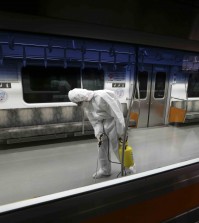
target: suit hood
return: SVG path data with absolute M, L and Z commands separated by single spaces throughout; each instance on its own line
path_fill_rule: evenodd
M 71 102 L 77 103 L 80 102 L 85 101 L 89 101 L 93 98 L 94 92 L 94 91 L 87 90 L 87 89 L 76 88 L 74 89 L 69 91 L 68 96 Z

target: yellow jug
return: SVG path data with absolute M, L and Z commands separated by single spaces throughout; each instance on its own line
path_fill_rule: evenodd
M 124 152 L 124 167 L 130 168 L 129 167 L 134 165 L 133 155 L 133 151 L 132 147 L 128 145 L 128 142 L 126 142 Z M 122 148 L 123 144 L 121 141 L 119 144 L 119 154 L 120 162 L 122 162 Z

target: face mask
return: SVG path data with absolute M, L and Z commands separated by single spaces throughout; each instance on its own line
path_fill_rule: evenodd
M 81 105 L 82 108 L 84 108 L 88 107 L 89 103 L 88 101 L 83 101 Z

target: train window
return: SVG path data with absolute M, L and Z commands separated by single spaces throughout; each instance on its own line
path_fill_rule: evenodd
M 188 97 L 199 97 L 199 74 L 197 73 L 193 73 L 189 75 L 188 84 L 188 89 L 187 93 Z
M 144 71 L 141 72 L 140 70 L 138 73 L 139 89 L 140 95 L 140 99 L 142 99 L 146 98 L 147 94 L 147 90 L 148 76 L 148 72 Z M 135 96 L 137 100 L 138 99 L 138 95 L 137 90 L 136 88 L 136 92 Z
M 68 96 L 68 91 L 74 88 L 80 87 L 80 68 L 69 68 L 65 69 L 60 67 L 47 67 L 49 68 L 34 66 L 28 66 L 22 69 L 22 78 L 23 90 L 24 100 L 28 103 L 46 103 L 61 102 L 65 102 L 69 101 Z
M 166 74 L 165 72 L 157 72 L 156 74 L 155 85 L 154 98 L 164 98 L 165 90 Z
M 83 88 L 90 90 L 99 90 L 104 88 L 104 71 L 96 68 L 84 68 L 82 72 L 82 76 Z

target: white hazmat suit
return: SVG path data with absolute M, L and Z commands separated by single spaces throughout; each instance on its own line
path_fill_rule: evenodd
M 77 103 L 83 102 L 82 105 L 87 116 L 94 129 L 95 137 L 99 140 L 101 134 L 104 132 L 109 137 L 103 136 L 103 142 L 99 150 L 99 163 L 100 167 L 98 171 L 93 176 L 94 178 L 98 178 L 111 175 L 111 164 L 108 157 L 108 148 L 113 150 L 118 160 L 119 160 L 118 145 L 118 139 L 123 137 L 125 127 L 125 123 L 122 110 L 122 107 L 114 92 L 109 90 L 99 90 L 93 91 L 82 89 L 75 88 L 69 92 L 68 96 L 69 96 L 70 101 Z M 107 144 L 109 140 L 109 145 Z

